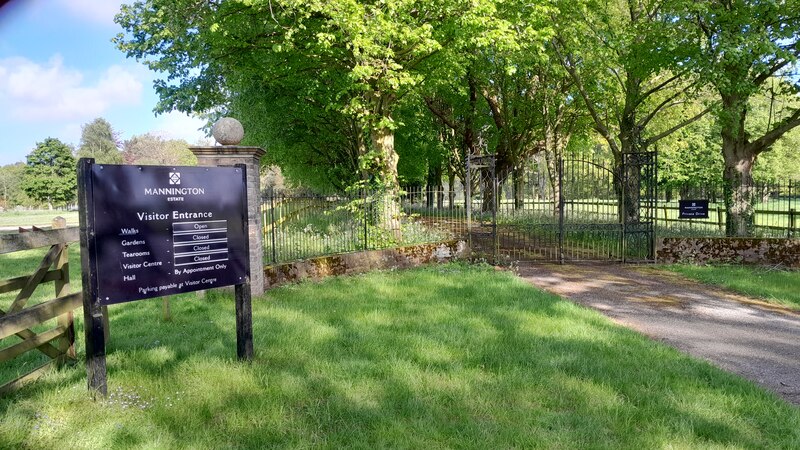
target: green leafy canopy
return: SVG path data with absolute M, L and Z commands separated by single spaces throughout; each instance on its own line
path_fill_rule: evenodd
M 30 197 L 39 202 L 58 205 L 63 205 L 73 201 L 77 195 L 76 161 L 72 154 L 72 149 L 58 139 L 48 138 L 37 144 L 36 148 L 27 156 L 27 165 L 24 172 L 21 187 Z

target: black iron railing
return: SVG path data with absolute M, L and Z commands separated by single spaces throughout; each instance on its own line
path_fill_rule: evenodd
M 466 227 L 462 192 L 457 198 L 453 192 L 412 190 L 396 193 L 377 191 L 362 191 L 348 195 L 314 195 L 273 192 L 263 196 L 261 209 L 265 249 L 265 260 L 269 263 L 278 263 L 334 254 L 386 248 L 445 240 L 461 237 Z
M 720 183 L 685 183 L 668 185 L 659 189 L 661 194 L 655 216 L 659 235 L 663 237 L 706 237 L 725 236 L 727 215 L 724 199 L 724 190 Z M 800 182 L 792 180 L 754 182 L 751 188 L 751 200 L 750 205 L 753 215 L 752 236 L 757 237 L 784 238 L 800 238 Z M 680 219 L 679 200 L 708 200 L 708 218 Z
M 703 237 L 724 236 L 726 215 L 722 187 L 714 184 L 661 185 L 655 190 L 655 173 L 639 177 L 638 195 L 620 193 L 613 169 L 593 162 L 567 160 L 559 168 L 563 175 L 556 178 L 529 172 L 523 181 L 514 186 L 510 181 L 494 188 L 483 177 L 477 178 L 469 190 L 471 200 L 466 202 L 467 190 L 461 183 L 436 189 L 407 187 L 400 193 L 362 191 L 349 195 L 307 195 L 276 192 L 263 197 L 262 213 L 266 262 L 279 263 L 319 256 L 455 239 L 467 240 L 475 257 L 492 260 L 589 261 L 652 261 L 653 237 Z M 754 237 L 800 238 L 800 195 L 798 181 L 780 183 L 755 183 L 753 188 Z M 678 202 L 687 199 L 709 200 L 708 218 L 680 219 Z M 638 208 L 620 209 L 620 197 L 636 202 Z M 636 217 L 622 220 L 622 213 Z

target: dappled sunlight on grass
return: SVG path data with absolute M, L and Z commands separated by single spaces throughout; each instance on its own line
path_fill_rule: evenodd
M 172 300 L 173 321 L 162 321 L 160 299 L 111 307 L 112 344 L 109 349 L 109 392 L 120 392 L 114 401 L 92 402 L 85 391 L 85 370 L 79 365 L 56 372 L 0 402 L 0 447 L 54 447 L 67 440 L 73 448 L 122 448 L 407 447 L 555 448 L 762 447 L 796 447 L 800 442 L 800 412 L 751 384 L 613 324 L 597 314 L 531 288 L 508 273 L 489 268 L 454 264 L 400 272 L 384 272 L 278 288 L 253 302 L 255 361 L 243 364 L 235 360 L 235 324 L 231 294 L 211 292 L 204 298 L 185 296 Z
M 309 342 L 317 344 L 335 338 L 339 333 L 336 328 L 321 321 L 310 315 L 294 309 L 287 309 L 273 308 L 270 312 L 270 318 L 282 323 L 287 327 L 292 326 L 294 335 L 293 338 L 301 342 Z

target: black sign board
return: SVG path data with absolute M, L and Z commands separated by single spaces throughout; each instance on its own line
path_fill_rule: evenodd
M 132 166 L 93 164 L 91 168 L 91 212 L 87 224 L 94 241 L 91 247 L 97 273 L 97 294 L 100 304 L 105 305 L 218 287 L 242 284 L 248 276 L 246 184 L 241 167 L 188 167 Z
M 704 218 L 708 218 L 709 216 L 708 208 L 709 202 L 706 198 L 702 200 L 679 200 L 679 218 L 683 219 Z
M 109 304 L 224 286 L 234 285 L 237 351 L 238 359 L 251 360 L 253 356 L 251 301 L 249 270 L 246 174 L 245 164 L 224 168 L 96 165 L 93 159 L 81 158 L 78 163 L 78 191 L 85 342 L 87 384 L 92 395 L 107 396 L 105 347 Z

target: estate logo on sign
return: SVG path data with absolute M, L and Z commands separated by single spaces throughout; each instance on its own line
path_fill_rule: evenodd
M 177 185 L 181 184 L 181 174 L 178 172 L 170 172 L 169 175 L 169 184 L 172 185 Z

